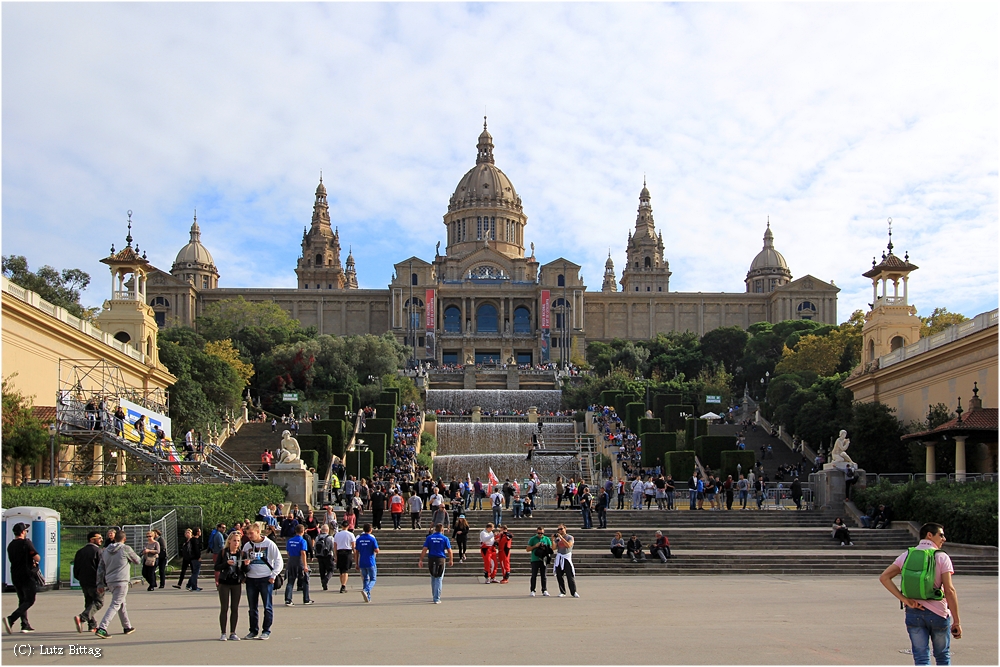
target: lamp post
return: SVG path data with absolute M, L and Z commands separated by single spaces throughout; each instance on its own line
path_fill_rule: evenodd
M 356 440 L 354 450 L 358 452 L 357 461 L 357 470 L 358 468 L 357 476 L 359 483 L 361 478 L 360 471 L 361 473 L 361 452 L 369 451 L 369 447 L 364 444 L 364 440 Z
M 57 468 L 55 460 L 55 440 L 57 431 L 57 427 L 55 423 L 51 423 L 48 428 L 50 437 L 50 485 L 55 485 L 55 475 Z

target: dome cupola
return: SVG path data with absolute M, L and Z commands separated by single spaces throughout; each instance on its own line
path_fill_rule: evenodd
M 190 236 L 189 241 L 177 254 L 170 272 L 173 276 L 186 280 L 200 289 L 213 289 L 218 287 L 218 279 L 219 275 L 210 252 L 201 242 L 201 234 L 195 210 L 193 221 L 189 232 Z
M 753 260 L 745 280 L 747 292 L 762 293 L 772 292 L 777 288 L 791 281 L 792 275 L 782 254 L 775 249 L 773 233 L 770 229 L 769 218 L 763 239 L 765 244 L 762 249 Z

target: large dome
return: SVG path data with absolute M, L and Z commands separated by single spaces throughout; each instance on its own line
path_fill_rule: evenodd
M 177 254 L 174 265 L 176 267 L 185 267 L 190 264 L 196 264 L 214 267 L 214 261 L 209 251 L 200 241 L 200 229 L 195 218 L 190 231 L 190 241 Z
M 773 235 L 768 224 L 764 237 L 764 247 L 755 257 L 750 267 L 750 271 L 752 272 L 764 269 L 782 269 L 788 272 L 788 265 L 782 254 L 775 249 L 773 245 Z
M 454 211 L 459 209 L 486 206 L 499 206 L 521 211 L 521 200 L 508 177 L 494 164 L 492 136 L 488 132 L 484 122 L 484 128 L 478 140 L 476 166 L 469 170 L 459 182 L 449 204 L 449 211 Z

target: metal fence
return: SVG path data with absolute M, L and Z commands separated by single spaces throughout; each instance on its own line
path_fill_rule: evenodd
M 904 484 L 913 481 L 926 481 L 927 477 L 926 473 L 866 473 L 866 486 L 873 486 L 883 481 L 887 481 L 893 484 Z M 937 473 L 933 475 L 934 481 L 982 481 L 996 483 L 1000 480 L 1000 473 L 964 473 L 964 479 L 960 479 L 955 473 Z

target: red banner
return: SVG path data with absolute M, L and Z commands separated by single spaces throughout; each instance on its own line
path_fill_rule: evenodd
M 425 328 L 427 331 L 431 331 L 435 329 L 436 314 L 435 313 L 435 289 L 426 289 L 425 308 Z
M 540 313 L 541 329 L 550 329 L 550 290 L 541 290 L 541 308 Z

